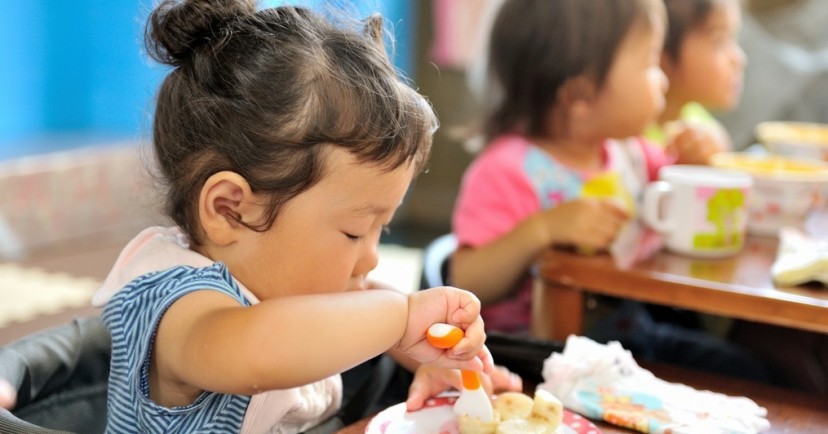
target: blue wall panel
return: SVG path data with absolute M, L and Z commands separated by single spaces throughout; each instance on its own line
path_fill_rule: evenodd
M 0 158 L 72 146 L 102 138 L 135 138 L 148 136 L 154 94 L 167 68 L 152 62 L 144 53 L 142 43 L 144 23 L 154 0 L 17 0 L 0 2 Z M 375 11 L 381 12 L 392 24 L 397 40 L 395 64 L 404 71 L 410 71 L 414 28 L 412 3 L 401 0 L 263 0 L 263 7 L 292 2 L 322 9 L 344 9 L 347 14 L 363 17 Z

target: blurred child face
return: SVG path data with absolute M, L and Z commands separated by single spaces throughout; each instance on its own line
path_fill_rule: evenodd
M 377 247 L 381 233 L 400 204 L 413 176 L 413 167 L 409 163 L 392 171 L 357 162 L 351 154 L 339 148 L 332 148 L 326 158 L 326 171 L 319 182 L 287 203 L 280 212 L 270 230 L 263 233 L 250 231 L 246 238 L 245 259 L 235 262 L 243 270 L 232 270 L 233 274 L 261 299 L 287 295 L 339 292 L 364 288 L 364 276 L 378 264 Z
M 653 121 L 664 108 L 664 95 L 667 85 L 667 80 L 659 65 L 664 31 L 662 20 L 652 17 L 650 27 L 641 23 L 634 25 L 619 47 L 603 88 L 599 92 L 596 103 L 598 108 L 597 115 L 606 126 L 606 130 L 601 132 L 603 137 L 623 138 L 639 134 Z
M 738 2 L 734 1 L 717 2 L 703 25 L 689 31 L 681 45 L 679 59 L 675 60 L 665 57 L 663 63 L 664 69 L 670 81 L 670 90 L 668 97 L 680 102 L 694 101 L 713 109 L 732 109 L 738 102 L 742 88 L 743 71 L 746 61 L 746 57 L 737 40 L 737 34 L 741 21 L 741 14 Z

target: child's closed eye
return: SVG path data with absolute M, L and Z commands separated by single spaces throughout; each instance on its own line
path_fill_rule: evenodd
M 358 235 L 351 233 L 347 232 L 343 232 L 344 235 L 350 240 L 355 243 L 360 241 L 365 236 L 363 235 Z M 383 225 L 379 227 L 379 228 L 381 235 L 386 235 L 390 234 L 390 229 L 388 225 Z

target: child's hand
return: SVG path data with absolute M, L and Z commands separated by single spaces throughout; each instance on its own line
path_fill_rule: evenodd
M 700 164 L 704 165 L 708 164 L 710 158 L 716 153 L 727 150 L 729 146 L 726 138 L 721 133 L 710 128 L 683 122 L 674 127 L 675 132 L 669 142 L 667 148 L 667 153 L 674 156 L 677 164 Z
M 15 406 L 16 398 L 16 390 L 4 379 L 0 377 L 0 408 L 11 410 Z
M 408 322 L 405 333 L 395 348 L 418 362 L 434 364 L 439 367 L 465 369 L 489 373 L 494 369 L 491 355 L 484 345 L 485 337 L 483 321 L 480 315 L 480 302 L 475 295 L 467 291 L 451 287 L 438 287 L 415 292 L 409 296 Z M 447 323 L 458 327 L 463 330 L 465 335 L 456 346 L 449 349 L 439 349 L 427 342 L 425 337 L 427 329 L 434 323 Z
M 630 218 L 628 212 L 615 201 L 610 199 L 588 198 L 580 198 L 561 204 L 536 215 L 540 220 L 540 232 L 546 235 L 549 245 L 558 244 L 575 246 L 589 250 L 606 250 L 616 237 L 620 229 Z
M 441 368 L 430 365 L 421 365 L 415 372 L 414 378 L 410 387 L 406 404 L 408 412 L 420 409 L 428 398 L 432 397 L 451 388 L 460 390 L 462 386 L 461 376 L 459 370 Z M 501 366 L 496 366 L 494 371 L 489 375 L 480 375 L 483 387 L 489 394 L 507 391 L 522 391 L 522 378 Z

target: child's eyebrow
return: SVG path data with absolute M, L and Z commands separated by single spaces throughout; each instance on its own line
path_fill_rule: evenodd
M 390 207 L 382 206 L 374 204 L 368 204 L 366 205 L 356 206 L 350 209 L 349 212 L 354 214 L 365 215 L 377 215 L 385 213 L 391 211 Z

